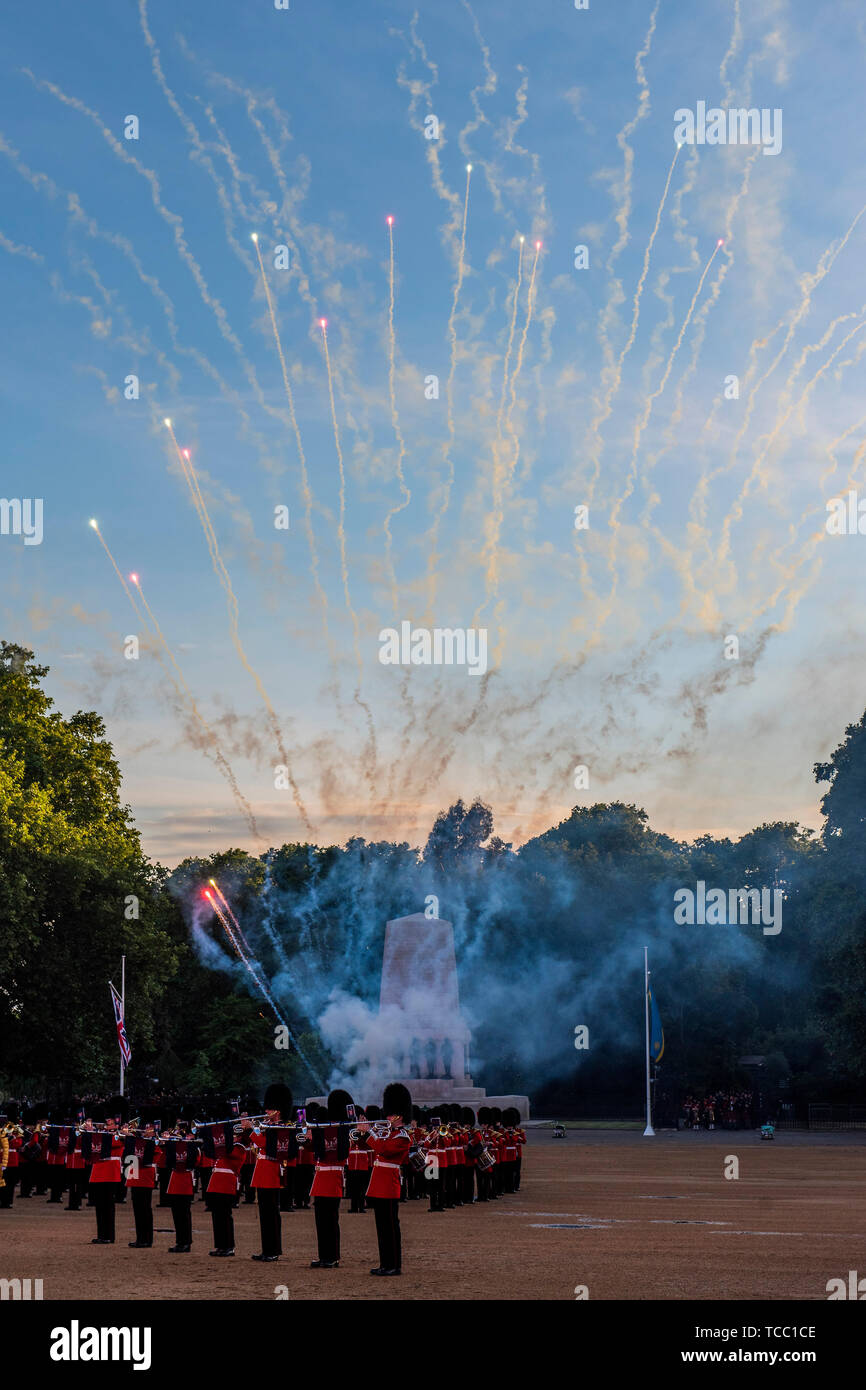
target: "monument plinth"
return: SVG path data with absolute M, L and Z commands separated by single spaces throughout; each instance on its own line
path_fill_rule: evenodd
M 379 1019 L 383 1027 L 369 1048 L 377 1053 L 365 1059 L 374 1075 L 381 1073 L 381 1086 L 394 1079 L 407 1085 L 414 1103 L 425 1106 L 447 1101 L 476 1109 L 480 1106 L 517 1107 L 523 1120 L 530 1118 L 528 1096 L 487 1096 L 484 1088 L 474 1086 L 470 1072 L 470 1030 L 461 1012 L 452 923 L 418 912 L 386 923 L 380 994 Z M 380 1099 L 373 1094 L 365 1103 Z

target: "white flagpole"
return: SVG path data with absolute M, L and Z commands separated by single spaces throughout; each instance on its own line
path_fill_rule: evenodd
M 655 1137 L 655 1132 L 652 1126 L 651 1111 L 650 1055 L 650 1022 L 648 988 L 649 981 L 648 960 L 648 954 L 647 947 L 645 947 L 645 1020 L 646 1072 L 646 1127 L 644 1131 L 644 1137 Z
M 121 1008 L 124 1015 L 124 1027 L 126 1027 L 126 956 L 121 956 Z M 124 1055 L 121 1051 L 121 1095 L 124 1094 Z

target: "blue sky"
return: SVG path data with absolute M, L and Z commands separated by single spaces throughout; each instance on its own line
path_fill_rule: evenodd
M 857 4 L 707 2 L 695 13 L 668 3 L 436 5 L 310 3 L 229 5 L 147 4 L 44 5 L 4 15 L 0 273 L 7 318 L 2 496 L 44 499 L 43 544 L 0 535 L 4 636 L 35 646 L 60 708 L 103 711 L 146 848 L 165 862 L 232 843 L 255 849 L 310 834 L 323 844 L 355 833 L 422 840 L 436 811 L 458 795 L 491 801 L 500 833 L 519 841 L 585 801 L 623 799 L 646 806 L 654 825 L 679 835 L 739 833 L 769 818 L 819 823 L 811 768 L 863 711 L 858 604 L 864 537 L 821 535 L 827 499 L 863 481 L 863 245 L 866 232 L 861 76 L 866 26 Z M 494 671 L 485 682 L 456 669 L 382 667 L 378 632 L 404 619 L 428 626 L 487 627 Z M 674 156 L 674 112 L 697 105 L 782 109 L 782 150 L 695 144 Z M 239 610 L 238 636 L 276 715 L 280 736 L 231 639 L 225 599 L 163 417 L 190 453 Z M 135 570 L 210 733 L 191 712 L 87 523 L 95 517 L 124 574 Z M 259 235 L 308 469 L 311 552 L 297 449 L 251 232 Z M 395 216 L 395 398 L 409 501 L 403 509 L 389 390 L 389 214 Z M 350 612 L 341 567 L 340 480 L 318 318 L 326 315 L 344 474 L 344 543 Z M 273 785 L 282 746 L 288 752 L 299 796 Z M 458 270 L 467 163 L 471 161 L 465 254 Z M 273 529 L 274 505 L 290 507 L 289 531 Z M 123 639 L 141 637 L 140 660 L 124 660 Z M 140 377 L 139 400 L 122 397 L 128 373 Z M 574 531 L 577 504 L 589 505 L 589 530 Z M 290 270 L 272 265 L 279 244 L 290 245 Z M 576 765 L 589 768 L 590 789 L 573 789 Z M 139 140 L 124 140 L 126 116 L 139 117 Z M 440 120 L 439 140 L 423 137 L 428 113 Z M 739 660 L 724 659 L 726 636 L 739 637 Z M 228 763 L 260 838 L 225 776 Z M 575 246 L 589 247 L 589 267 L 575 269 Z M 737 400 L 722 395 L 730 374 L 741 380 Z M 423 395 L 429 374 L 441 381 L 437 401 Z M 391 512 L 393 586 L 384 536 Z

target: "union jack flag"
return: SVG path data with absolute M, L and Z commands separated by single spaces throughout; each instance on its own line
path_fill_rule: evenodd
M 123 1000 L 109 980 L 109 984 L 114 1011 L 118 1042 L 124 1066 L 128 1067 L 131 1060 L 131 1051 L 125 1029 Z

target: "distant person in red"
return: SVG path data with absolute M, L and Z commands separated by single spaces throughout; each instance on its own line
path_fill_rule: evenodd
M 251 1140 L 258 1154 L 250 1185 L 256 1192 L 258 1201 L 262 1251 L 250 1257 L 255 1261 L 270 1262 L 278 1260 L 281 1254 L 281 1220 L 280 1213 L 281 1167 L 279 1157 L 266 1154 L 267 1130 L 257 1129 L 252 1132 Z M 266 1089 L 264 1100 L 267 1126 L 281 1126 L 290 1124 L 292 1112 L 292 1093 L 284 1083 L 274 1083 Z
M 117 1189 L 122 1180 L 121 1156 L 124 1148 L 124 1141 L 116 1132 L 116 1122 L 112 1114 L 105 1119 L 103 1132 L 94 1131 L 91 1139 L 93 1162 L 90 1179 L 90 1191 L 96 1213 L 97 1235 L 90 1243 L 104 1245 L 115 1242 L 115 1205 Z
M 369 1273 L 379 1276 L 394 1276 L 402 1274 L 402 1253 L 399 1214 L 400 1190 L 400 1171 L 411 1146 L 411 1139 L 406 1127 L 412 1119 L 411 1097 L 406 1087 L 399 1083 L 392 1083 L 385 1088 L 382 1111 L 392 1127 L 388 1138 L 378 1139 L 371 1136 L 369 1121 L 360 1121 L 358 1126 L 374 1156 L 366 1200 L 374 1207 L 380 1264 Z
M 311 1268 L 331 1269 L 339 1267 L 340 1253 L 339 1209 L 343 1193 L 344 1175 L 350 1148 L 348 1107 L 353 1106 L 352 1097 L 345 1090 L 337 1089 L 329 1094 L 327 1102 L 327 1124 L 319 1124 L 310 1132 L 316 1158 L 315 1173 L 311 1190 L 313 1202 L 317 1241 L 317 1258 L 309 1263 Z

